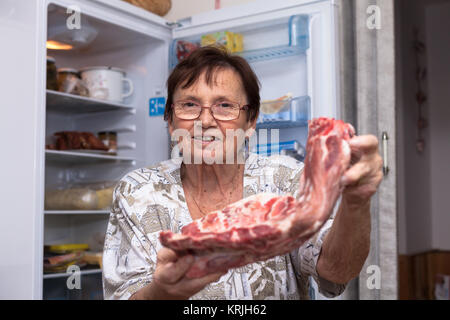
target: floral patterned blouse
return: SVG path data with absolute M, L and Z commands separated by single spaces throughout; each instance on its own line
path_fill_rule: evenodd
M 115 188 L 112 208 L 106 234 L 103 257 L 103 287 L 105 299 L 128 299 L 137 291 L 151 282 L 157 260 L 157 253 L 162 247 L 159 238 L 160 231 L 169 229 L 173 232 L 180 233 L 182 227 L 192 222 L 185 198 L 180 176 L 181 158 L 164 161 L 155 166 L 137 169 L 124 176 Z M 231 269 L 216 282 L 209 284 L 190 299 L 310 299 L 310 276 L 316 282 L 319 292 L 326 297 L 335 297 L 344 291 L 345 285 L 334 284 L 317 275 L 316 266 L 324 237 L 332 225 L 333 214 L 318 233 L 300 247 L 289 254 L 237 268 Z M 276 155 L 265 157 L 250 153 L 245 163 L 244 176 L 244 197 L 263 192 L 297 195 L 299 179 L 303 169 L 302 163 L 288 156 Z

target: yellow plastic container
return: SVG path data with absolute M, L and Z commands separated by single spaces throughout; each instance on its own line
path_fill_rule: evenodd
M 59 245 L 54 245 L 46 246 L 46 248 L 49 252 L 56 253 L 62 253 L 60 254 L 78 251 L 84 251 L 89 249 L 89 245 L 87 244 L 63 244 Z

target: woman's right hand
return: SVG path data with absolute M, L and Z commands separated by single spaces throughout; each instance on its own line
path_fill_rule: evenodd
M 182 257 L 178 257 L 174 250 L 163 248 L 157 253 L 157 266 L 150 285 L 142 289 L 143 293 L 135 297 L 137 299 L 141 296 L 150 299 L 187 299 L 203 289 L 209 283 L 217 281 L 225 272 L 211 274 L 201 278 L 190 279 L 185 276 L 194 261 L 194 257 L 191 255 L 187 255 Z

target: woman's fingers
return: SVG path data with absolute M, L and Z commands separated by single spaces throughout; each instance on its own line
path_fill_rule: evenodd
M 164 247 L 160 249 L 157 254 L 157 262 L 162 264 L 166 264 L 170 262 L 174 262 L 177 260 L 177 256 L 176 252 L 168 248 Z
M 352 150 L 359 150 L 364 153 L 378 149 L 378 140 L 376 136 L 372 135 L 363 135 L 361 136 L 356 136 L 349 140 L 348 142 Z
M 358 162 L 350 168 L 345 172 L 341 179 L 341 185 L 344 186 L 351 186 L 360 183 L 361 178 L 362 179 L 369 174 L 372 169 L 367 163 L 363 162 Z
M 207 285 L 210 283 L 218 281 L 221 277 L 222 276 L 228 272 L 218 272 L 220 273 L 215 273 L 207 275 L 201 278 L 188 279 L 186 278 L 183 280 L 184 284 L 183 284 L 187 289 L 192 291 L 197 292 L 201 290 Z
M 184 276 L 191 266 L 194 260 L 193 255 L 187 255 L 180 258 L 175 262 L 170 262 L 162 266 L 158 271 L 157 277 L 159 281 L 168 284 L 173 284 L 179 281 Z

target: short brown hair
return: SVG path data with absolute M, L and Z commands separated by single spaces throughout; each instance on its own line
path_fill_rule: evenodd
M 247 115 L 247 121 L 252 121 L 256 119 L 259 113 L 260 103 L 260 84 L 258 79 L 247 61 L 243 58 L 236 55 L 232 55 L 224 48 L 213 46 L 206 46 L 196 50 L 176 66 L 170 75 L 167 81 L 167 100 L 164 115 L 164 120 L 172 120 L 173 110 L 172 112 L 173 96 L 175 91 L 180 85 L 184 83 L 183 88 L 188 88 L 194 84 L 205 71 L 205 77 L 208 84 L 211 84 L 214 72 L 220 69 L 229 68 L 235 71 L 240 75 L 244 88 L 248 102 Z

